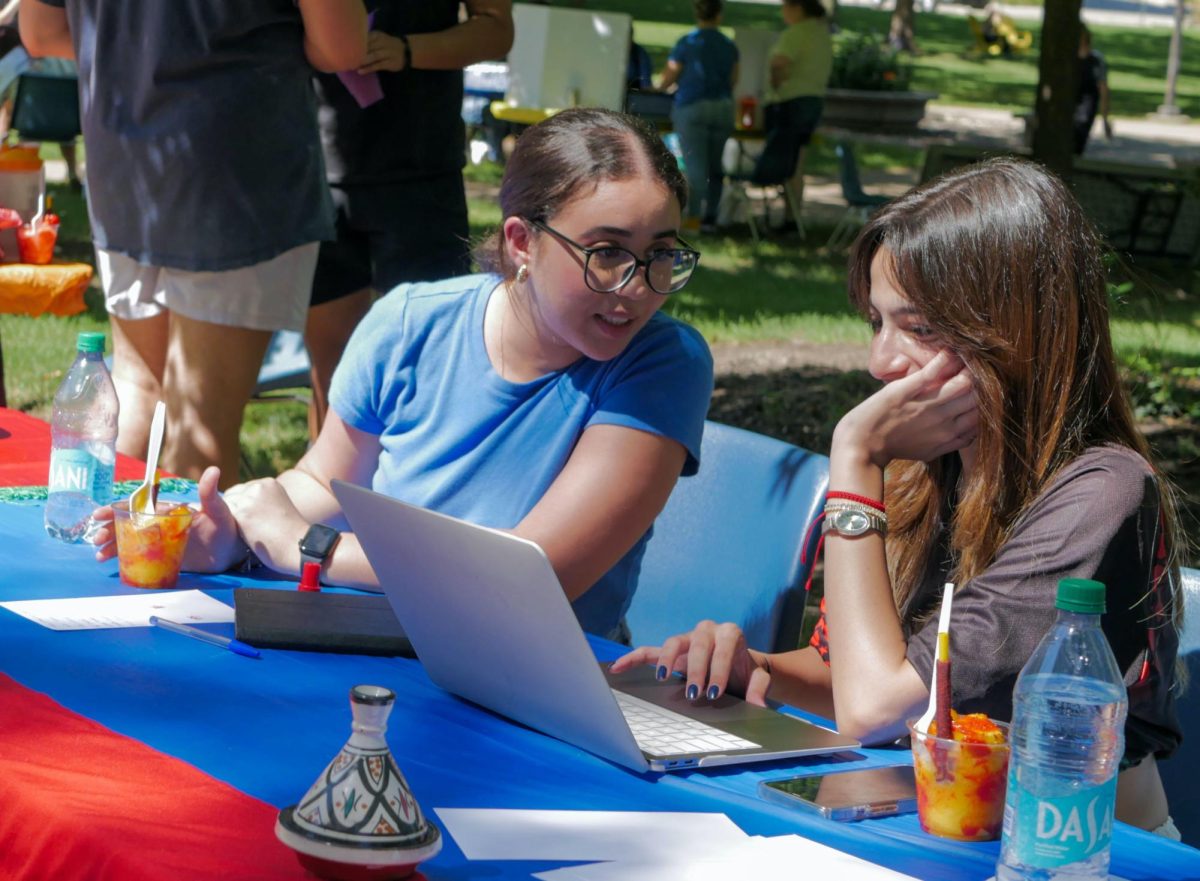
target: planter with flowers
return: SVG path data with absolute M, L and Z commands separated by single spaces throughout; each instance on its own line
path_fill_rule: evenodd
M 937 93 L 908 90 L 912 68 L 900 61 L 898 54 L 877 37 L 869 34 L 847 34 L 837 40 L 829 86 L 826 93 L 822 124 L 833 127 L 872 131 L 904 132 L 915 129 L 924 116 L 927 102 L 937 97 Z

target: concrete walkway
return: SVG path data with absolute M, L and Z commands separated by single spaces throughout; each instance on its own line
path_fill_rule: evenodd
M 1086 151 L 1087 157 L 1140 165 L 1152 165 L 1177 168 L 1200 167 L 1200 122 L 1185 119 L 1178 122 L 1155 119 L 1113 118 L 1114 135 L 1111 141 L 1105 139 L 1098 123 Z M 926 117 L 913 138 L 861 136 L 864 145 L 873 141 L 927 148 L 936 143 L 975 143 L 1001 150 L 1020 147 L 1024 142 L 1025 121 L 1006 110 L 934 104 L 929 106 Z M 806 175 L 804 198 L 806 215 L 818 222 L 835 222 L 847 208 L 836 176 Z M 861 169 L 862 184 L 868 192 L 896 197 L 918 183 L 921 167 L 884 171 Z

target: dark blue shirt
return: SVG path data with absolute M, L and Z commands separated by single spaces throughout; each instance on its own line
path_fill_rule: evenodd
M 383 71 L 378 74 L 385 98 L 366 108 L 360 108 L 335 74 L 321 74 L 316 81 L 320 104 L 319 116 L 329 182 L 338 185 L 365 185 L 400 182 L 460 174 L 465 161 L 465 133 L 461 115 L 463 96 L 463 70 L 410 69 L 397 72 Z M 441 32 L 458 25 L 459 0 L 367 0 L 367 8 L 373 12 L 373 29 L 393 36 Z
M 684 106 L 698 101 L 732 97 L 732 72 L 739 59 L 738 50 L 732 41 L 714 28 L 697 28 L 677 41 L 668 58 L 681 66 L 675 101 L 676 106 Z
M 332 206 L 325 181 L 311 82 L 312 70 L 304 56 L 302 18 L 293 0 L 42 0 L 49 5 L 66 8 L 78 63 L 83 134 L 86 146 L 90 217 L 95 244 L 146 264 L 198 271 L 228 270 L 263 262 L 301 244 L 332 238 Z

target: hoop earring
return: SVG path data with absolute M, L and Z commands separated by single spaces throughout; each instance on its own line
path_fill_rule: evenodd
M 523 284 L 529 278 L 529 272 L 527 264 L 522 263 L 517 270 L 515 277 L 516 281 Z

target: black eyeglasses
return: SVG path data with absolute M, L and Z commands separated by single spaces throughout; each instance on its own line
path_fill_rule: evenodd
M 618 246 L 585 247 L 542 222 L 534 219 L 527 219 L 530 224 L 554 236 L 584 254 L 584 280 L 588 288 L 599 293 L 617 293 L 633 279 L 639 268 L 644 267 L 647 284 L 656 293 L 666 295 L 679 291 L 688 283 L 701 255 L 680 238 L 678 242 L 686 247 L 657 250 L 648 259 L 641 259 L 631 251 Z

